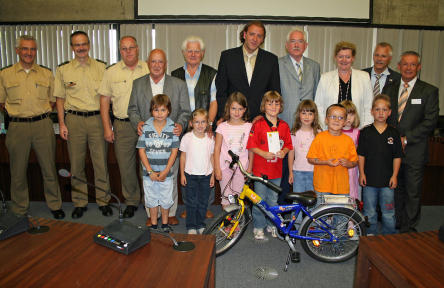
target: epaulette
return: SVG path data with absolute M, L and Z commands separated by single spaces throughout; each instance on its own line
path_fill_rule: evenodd
M 41 65 L 39 65 L 39 66 L 52 72 L 52 71 L 53 70 L 48 67 Z
M 9 68 L 13 66 L 13 64 L 11 64 L 7 66 L 0 69 L 0 71 L 1 71 L 5 69 Z
M 99 59 L 95 59 L 95 60 L 104 64 L 106 65 L 108 64 L 104 61 Z
M 60 67 L 69 63 L 70 61 L 69 60 L 67 61 L 62 63 L 57 66 Z
M 113 63 L 115 64 L 110 65 L 107 67 L 105 68 L 107 69 L 115 65 L 116 64 L 118 63 Z M 97 60 L 101 62 L 103 61 Z

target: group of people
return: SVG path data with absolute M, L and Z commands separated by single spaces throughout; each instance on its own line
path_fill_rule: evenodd
M 150 52 L 147 62 L 140 61 L 137 40 L 131 36 L 123 36 L 119 42 L 121 61 L 108 67 L 89 56 L 90 42 L 86 32 L 76 31 L 69 38 L 75 58 L 58 66 L 55 77 L 50 70 L 35 63 L 37 46 L 35 38 L 25 35 L 18 38 L 16 48 L 20 62 L 0 71 L 0 107 L 8 113 L 10 123 L 5 140 L 10 157 L 12 209 L 17 214 L 27 214 L 29 201 L 26 172 L 30 148 L 34 149 L 42 171 L 46 201 L 55 219 L 64 219 L 55 163 L 55 138 L 49 114 L 56 105 L 58 116 L 60 137 L 67 141 L 72 175 L 85 180 L 85 161 L 87 146 L 93 163 L 97 205 L 104 216 L 112 215 L 108 193 L 110 189 L 107 165 L 107 143 L 113 143 L 121 177 L 122 191 L 126 204 L 124 217 L 133 217 L 140 201 L 137 152 L 142 166 L 144 201 L 148 216 L 147 225 L 167 231 L 177 224 L 177 184 L 179 179 L 186 208 L 186 226 L 190 234 L 202 233 L 209 206 L 213 201 L 215 180 L 220 182 L 223 208 L 229 205 L 228 196 L 241 192 L 244 181 L 239 169 L 229 167 L 228 149 L 238 154 L 247 171 L 259 176 L 267 175 L 270 180 L 284 189 L 279 196 L 260 183 L 255 183 L 255 191 L 271 204 L 283 204 L 292 183 L 294 193 L 313 189 L 318 193 L 346 194 L 364 201 L 364 212 L 371 224 L 370 233 L 377 233 L 376 206 L 382 211 L 383 233 L 414 231 L 420 216 L 420 201 L 425 164 L 427 160 L 428 138 L 438 119 L 438 89 L 418 79 L 417 75 L 421 68 L 420 55 L 413 51 L 404 51 L 398 64 L 400 74 L 388 68 L 392 57 L 392 46 L 387 43 L 378 43 L 373 54 L 374 66 L 363 70 L 351 68 L 357 52 L 354 44 L 340 41 L 333 50 L 337 69 L 321 75 L 319 63 L 302 55 L 308 46 L 305 31 L 298 29 L 290 30 L 286 40 L 287 55 L 281 58 L 260 48 L 266 36 L 265 26 L 259 20 L 247 23 L 239 36 L 243 45 L 222 52 L 217 70 L 202 63 L 206 48 L 201 38 L 192 36 L 185 39 L 181 48 L 186 63 L 172 72 L 170 76 L 166 74 L 167 59 L 163 50 L 155 49 Z M 87 209 L 88 199 L 87 186 L 73 177 L 71 183 L 74 208 L 71 218 L 81 218 Z M 253 208 L 254 235 L 257 240 L 266 239 L 265 231 L 276 237 L 277 231 L 259 210 Z

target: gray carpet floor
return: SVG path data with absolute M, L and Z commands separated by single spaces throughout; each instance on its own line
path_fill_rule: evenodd
M 289 287 L 295 288 L 300 287 L 326 287 L 330 288 L 341 287 L 353 287 L 354 276 L 356 263 L 356 257 L 342 263 L 330 264 L 317 261 L 313 259 L 304 252 L 299 243 L 296 244 L 301 256 L 301 262 L 295 264 L 291 263 L 287 272 L 283 271 L 288 251 L 288 245 L 284 242 L 270 237 L 269 241 L 262 243 L 257 243 L 253 238 L 252 225 L 249 225 L 248 229 L 238 243 L 229 251 L 216 259 L 216 288 L 270 287 L 278 287 L 282 288 Z M 69 221 L 104 226 L 117 218 L 117 209 L 113 209 L 114 217 L 103 217 L 95 204 L 88 204 L 88 210 L 81 219 L 71 219 L 71 213 L 73 209 L 72 203 L 63 203 L 63 208 L 66 214 L 64 221 Z M 436 230 L 444 223 L 444 206 L 423 206 L 421 221 L 418 227 L 418 232 Z M 30 206 L 30 216 L 52 219 L 52 215 L 44 202 L 32 202 Z M 271 280 L 261 280 L 254 275 L 257 268 L 270 268 L 277 270 L 278 278 Z M 134 217 L 128 220 L 136 224 L 143 225 L 147 218 L 144 208 L 140 205 Z M 174 227 L 174 233 L 186 233 L 185 220 L 179 218 L 180 224 Z M 211 206 L 211 210 L 216 214 L 221 212 L 220 206 Z M 179 206 L 178 215 L 183 211 L 184 206 Z M 212 220 L 208 219 L 208 223 Z

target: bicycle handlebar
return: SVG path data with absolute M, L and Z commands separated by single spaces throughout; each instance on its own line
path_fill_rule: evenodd
M 233 158 L 230 164 L 230 168 L 232 168 L 234 164 L 237 164 L 239 168 L 243 175 L 250 179 L 254 181 L 258 181 L 264 184 L 273 190 L 278 193 L 282 192 L 282 188 L 267 180 L 261 177 L 252 175 L 246 171 L 245 170 L 240 160 L 239 161 L 239 156 L 230 150 L 228 151 L 229 155 Z

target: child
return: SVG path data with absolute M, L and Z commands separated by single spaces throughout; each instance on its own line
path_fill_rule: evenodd
M 342 133 L 342 129 L 345 123 L 347 115 L 346 110 L 341 104 L 332 104 L 327 108 L 325 121 L 328 129 L 317 134 L 310 147 L 307 156 L 308 162 L 314 165 L 313 185 L 318 197 L 324 194 L 349 194 L 349 188 L 348 169 L 356 166 L 358 159 L 355 146 L 352 139 L 348 136 Z
M 180 176 L 181 185 L 185 187 L 186 221 L 186 227 L 189 234 L 202 234 L 205 228 L 205 218 L 211 189 L 214 185 L 213 164 L 214 139 L 207 136 L 208 120 L 208 112 L 204 109 L 197 109 L 192 113 L 191 122 L 192 131 L 185 134 L 182 139 L 180 145 Z
M 257 176 L 267 175 L 269 180 L 279 187 L 282 173 L 282 160 L 292 147 L 290 130 L 288 124 L 278 118 L 278 114 L 283 111 L 283 100 L 280 94 L 275 91 L 270 91 L 265 93 L 260 106 L 261 112 L 265 112 L 265 116 L 253 124 L 248 141 L 247 148 L 254 154 L 253 163 L 254 161 L 253 174 Z M 264 233 L 264 229 L 267 225 L 267 221 L 264 215 L 257 206 L 253 206 L 253 212 L 254 236 L 256 240 L 266 240 Z M 271 206 L 277 205 L 278 194 L 260 182 L 254 182 L 254 188 L 256 193 Z M 273 237 L 277 237 L 277 229 L 269 220 L 267 230 Z
M 386 120 L 391 115 L 390 98 L 385 95 L 377 95 L 373 100 L 371 112 L 374 118 L 374 123 L 363 128 L 360 134 L 358 149 L 360 174 L 359 181 L 363 188 L 364 215 L 367 215 L 370 226 L 367 230 L 368 234 L 377 234 L 377 218 L 376 207 L 378 203 L 381 208 L 382 218 L 382 234 L 388 234 L 395 233 L 394 190 L 397 185 L 397 176 L 401 164 L 402 150 L 402 146 L 399 132 L 394 128 L 387 125 Z
M 303 192 L 313 190 L 313 165 L 308 162 L 306 156 L 310 146 L 314 138 L 321 129 L 319 122 L 318 114 L 316 104 L 311 100 L 303 100 L 298 106 L 295 116 L 295 120 L 293 126 L 291 138 L 293 146 L 293 150 L 288 151 L 289 183 L 293 185 L 293 192 Z
M 169 97 L 163 94 L 158 94 L 151 99 L 150 107 L 151 118 L 147 120 L 143 126 L 143 131 L 138 141 L 137 146 L 139 150 L 139 156 L 143 165 L 143 183 L 145 198 L 145 204 L 149 209 L 150 215 L 158 215 L 158 206 L 161 206 L 162 231 L 169 232 L 172 230 L 168 225 L 168 218 L 169 208 L 174 204 L 172 196 L 173 188 L 173 179 L 171 169 L 178 153 L 179 141 L 178 137 L 173 134 L 174 122 L 168 116 L 171 111 L 171 103 Z M 158 229 L 157 217 L 151 217 L 152 229 Z
M 347 112 L 347 116 L 346 121 L 344 127 L 342 131 L 345 135 L 351 136 L 356 148 L 358 144 L 359 132 L 360 120 L 357 111 L 356 107 L 352 101 L 348 100 L 343 100 L 340 104 L 344 106 Z M 359 190 L 360 190 L 359 183 L 358 174 L 359 170 L 357 166 L 348 170 L 349 175 L 350 195 L 353 199 L 360 199 Z
M 229 97 L 225 105 L 224 116 L 224 122 L 217 126 L 216 133 L 214 157 L 215 169 L 215 178 L 220 181 L 221 193 L 221 204 L 224 209 L 230 204 L 228 200 L 228 195 L 240 194 L 242 190 L 245 181 L 243 176 L 239 169 L 235 166 L 230 170 L 229 165 L 232 160 L 228 153 L 229 149 L 239 156 L 243 166 L 251 174 L 252 162 L 249 158 L 248 150 L 246 149 L 248 138 L 252 125 L 246 121 L 248 117 L 247 108 L 247 101 L 245 96 L 239 92 L 234 92 Z

